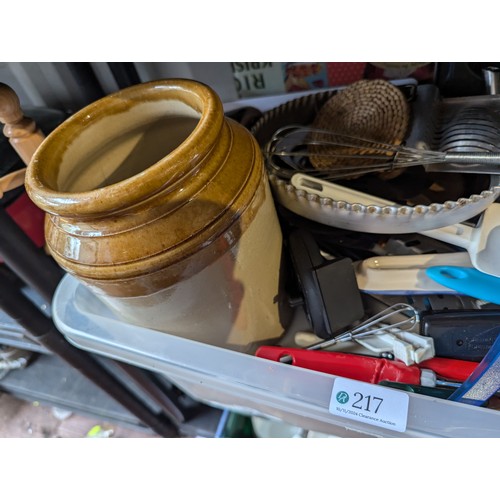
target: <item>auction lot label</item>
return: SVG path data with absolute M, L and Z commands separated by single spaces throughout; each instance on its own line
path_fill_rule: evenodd
M 330 413 L 343 417 L 399 432 L 405 432 L 408 418 L 409 395 L 405 392 L 386 388 L 381 386 L 338 377 L 334 382 L 329 409 Z

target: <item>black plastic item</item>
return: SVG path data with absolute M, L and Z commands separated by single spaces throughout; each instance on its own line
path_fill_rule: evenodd
M 403 255 L 416 254 L 414 255 L 441 253 L 448 253 L 457 252 L 463 250 L 455 246 L 421 234 L 411 233 L 404 234 L 396 234 L 390 235 L 384 245 L 384 249 L 387 255 Z
M 225 113 L 226 116 L 238 122 L 244 126 L 249 130 L 262 116 L 262 112 L 256 108 L 248 106 L 247 107 L 239 108 Z
M 66 62 L 68 68 L 74 77 L 79 86 L 80 92 L 81 92 L 85 103 L 91 103 L 105 96 L 105 93 L 90 63 L 86 62 Z
M 108 62 L 108 65 L 112 73 L 119 88 L 122 89 L 141 83 L 141 79 L 133 62 Z
M 378 384 L 383 386 L 414 393 L 419 394 L 425 395 L 442 399 L 447 399 L 456 389 L 452 387 L 429 387 L 390 381 L 382 381 Z
M 396 177 L 390 180 L 381 178 L 378 173 L 375 173 L 361 176 L 355 179 L 345 180 L 341 179 L 336 181 L 339 184 L 355 190 L 378 196 L 385 199 L 391 200 L 395 203 L 406 204 L 415 197 L 426 191 L 432 184 L 432 180 L 425 170 L 422 166 L 416 166 L 406 169 Z
M 409 303 L 419 311 L 426 311 L 428 312 L 438 311 L 478 310 L 478 303 L 477 299 L 466 295 L 444 294 L 437 294 L 423 295 L 417 294 L 415 295 L 408 295 Z
M 188 401 L 192 404 L 185 404 L 184 399 L 188 398 L 179 389 L 174 386 L 166 387 L 166 384 L 159 384 L 154 375 L 154 374 L 125 363 L 114 363 L 116 367 L 128 376 L 140 386 L 146 393 L 150 397 L 154 400 L 177 426 L 179 426 L 199 412 L 203 405 L 193 400 Z
M 328 253 L 337 257 L 349 257 L 354 261 L 363 259 L 378 255 L 373 249 L 378 245 L 381 239 L 380 235 L 373 234 L 332 227 L 303 217 L 287 209 L 278 203 L 276 206 L 282 226 L 282 229 L 285 234 L 297 229 L 302 229 L 310 233 L 321 248 Z
M 340 330 L 349 326 L 363 317 L 364 309 L 360 291 L 358 287 L 351 258 L 343 258 L 330 261 L 324 259 L 312 235 L 305 230 L 299 229 L 292 232 L 287 239 L 291 258 L 303 295 L 305 310 L 314 332 L 318 336 L 322 338 L 329 338 Z
M 498 66 L 499 62 L 441 62 L 436 64 L 435 75 L 435 84 L 439 89 L 443 97 L 460 97 L 480 95 L 486 94 L 485 82 L 482 72 L 483 68 L 490 66 Z
M 421 314 L 420 326 L 422 335 L 433 337 L 436 356 L 479 362 L 483 359 L 497 338 L 500 333 L 500 310 L 446 310 L 442 311 L 425 312 Z
M 422 295 L 418 294 L 414 295 L 389 295 L 363 294 L 363 299 L 367 309 L 375 309 L 380 310 L 399 303 L 407 303 L 416 309 L 421 315 L 425 312 L 431 313 L 435 311 L 445 311 L 449 310 L 454 311 L 477 310 L 477 299 L 465 295 L 443 294 Z M 480 309 L 485 311 L 485 306 Z
M 45 315 L 27 298 L 14 286 L 16 281 L 11 278 L 10 273 L 4 266 L 0 266 L 0 308 L 27 330 L 32 339 L 44 346 L 51 352 L 59 356 L 71 366 L 81 373 L 112 397 L 141 421 L 161 436 L 166 437 L 178 437 L 178 429 L 165 416 L 155 414 L 146 407 L 127 389 L 107 371 L 91 356 L 68 343 L 56 328 L 51 318 Z

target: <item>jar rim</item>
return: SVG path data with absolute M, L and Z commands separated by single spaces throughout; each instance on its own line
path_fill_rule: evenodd
M 71 116 L 51 133 L 42 143 L 33 156 L 27 168 L 25 185 L 28 194 L 34 203 L 46 212 L 62 216 L 70 216 L 76 213 L 80 216 L 96 216 L 103 213 L 116 212 L 137 204 L 168 187 L 179 175 L 179 171 L 184 167 L 187 171 L 208 154 L 216 142 L 224 121 L 223 106 L 217 94 L 208 86 L 198 81 L 186 79 L 163 79 L 143 83 L 129 87 L 104 97 L 86 106 Z M 158 161 L 138 173 L 118 182 L 87 191 L 75 192 L 67 192 L 58 190 L 53 187 L 56 170 L 63 155 L 74 139 L 87 127 L 114 112 L 122 112 L 145 101 L 158 101 L 167 99 L 177 99 L 200 113 L 200 118 L 194 129 L 183 142 Z

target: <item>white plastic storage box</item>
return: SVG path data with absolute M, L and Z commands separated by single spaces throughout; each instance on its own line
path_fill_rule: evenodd
M 155 331 L 130 325 L 118 320 L 106 306 L 74 278 L 68 275 L 61 282 L 53 300 L 53 315 L 56 325 L 69 342 L 82 349 L 125 362 L 162 374 L 188 394 L 199 401 L 245 414 L 272 417 L 308 430 L 344 437 L 362 437 L 367 436 L 392 437 L 500 437 L 500 412 L 493 410 L 386 388 L 384 390 L 408 395 L 409 401 L 405 432 L 400 432 L 332 414 L 329 408 L 335 376 L 271 361 Z

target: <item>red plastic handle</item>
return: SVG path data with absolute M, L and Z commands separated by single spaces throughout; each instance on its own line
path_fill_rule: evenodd
M 441 378 L 463 382 L 468 378 L 478 365 L 479 363 L 470 361 L 447 358 L 440 358 L 436 357 L 421 362 L 417 365 L 421 368 L 429 369 L 433 371 Z
M 408 366 L 401 362 L 348 353 L 338 352 L 316 351 L 294 348 L 287 348 L 276 346 L 261 346 L 256 352 L 256 356 L 271 360 L 278 361 L 283 357 L 289 355 L 292 359 L 292 365 L 334 375 L 371 383 L 377 383 L 384 380 L 389 381 L 420 385 L 421 379 L 421 371 L 416 365 Z

